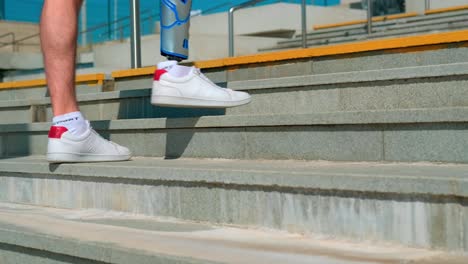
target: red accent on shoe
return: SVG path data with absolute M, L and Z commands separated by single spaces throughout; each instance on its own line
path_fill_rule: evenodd
M 67 132 L 69 130 L 65 127 L 59 126 L 52 126 L 50 129 L 48 136 L 50 138 L 60 139 L 63 133 Z
M 154 79 L 155 81 L 159 81 L 161 76 L 166 73 L 167 73 L 167 71 L 163 69 L 158 69 L 160 70 L 156 70 L 154 74 Z

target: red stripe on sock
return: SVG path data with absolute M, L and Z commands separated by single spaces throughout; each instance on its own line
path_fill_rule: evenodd
M 163 69 L 159 69 L 161 70 L 156 70 L 154 74 L 154 79 L 155 81 L 159 81 L 161 76 L 166 73 L 167 73 L 167 71 Z
M 69 130 L 65 127 L 59 126 L 52 126 L 50 129 L 48 136 L 50 138 L 60 139 L 63 133 L 67 132 Z

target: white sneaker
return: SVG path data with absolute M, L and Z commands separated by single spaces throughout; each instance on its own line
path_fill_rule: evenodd
M 249 94 L 245 92 L 236 91 L 219 87 L 202 74 L 199 69 L 192 67 L 190 73 L 183 77 L 177 77 L 171 76 L 165 69 L 155 70 L 151 102 L 153 105 L 164 106 L 187 107 L 218 108 L 224 108 L 238 106 L 246 104 L 250 102 L 251 98 Z
M 88 121 L 88 130 L 83 135 L 78 137 L 68 132 L 67 128 L 60 126 L 52 126 L 49 132 L 49 136 L 47 158 L 48 162 L 52 163 L 75 162 L 92 162 L 115 161 L 122 161 L 131 159 L 131 152 L 126 148 L 103 138 L 95 131 L 90 127 Z

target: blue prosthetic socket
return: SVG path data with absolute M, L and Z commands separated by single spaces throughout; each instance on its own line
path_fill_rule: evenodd
M 161 54 L 171 60 L 175 60 L 180 61 L 188 58 L 189 44 L 189 37 L 190 15 L 192 0 L 160 0 L 161 10 Z

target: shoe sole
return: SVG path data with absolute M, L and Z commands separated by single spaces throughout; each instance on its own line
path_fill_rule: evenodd
M 250 103 L 251 99 L 252 98 L 248 98 L 240 101 L 220 101 L 199 99 L 182 97 L 164 96 L 152 96 L 151 101 L 152 105 L 163 106 L 173 107 L 192 108 L 226 108 L 239 106 L 244 105 Z
M 95 162 L 103 162 L 122 161 L 126 161 L 130 159 L 132 155 L 109 155 L 87 154 L 65 153 L 48 153 L 46 158 L 49 163 L 72 163 Z

